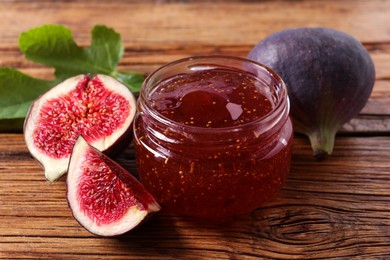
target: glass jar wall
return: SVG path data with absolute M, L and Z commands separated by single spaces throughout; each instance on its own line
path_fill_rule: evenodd
M 156 198 L 164 209 L 175 214 L 202 217 L 225 217 L 247 213 L 257 208 L 267 201 L 280 190 L 289 172 L 293 137 L 293 131 L 289 113 L 289 104 L 285 86 L 281 78 L 271 70 L 257 63 L 242 58 L 221 56 L 204 56 L 183 59 L 166 65 L 149 75 L 143 85 L 138 102 L 138 110 L 134 125 L 134 135 L 138 173 L 144 185 Z

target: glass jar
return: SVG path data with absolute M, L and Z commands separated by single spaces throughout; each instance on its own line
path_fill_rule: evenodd
M 293 131 L 289 113 L 289 102 L 285 85 L 280 77 L 270 69 L 258 63 L 238 57 L 218 56 L 202 56 L 183 59 L 167 64 L 149 75 L 143 84 L 137 106 L 138 111 L 134 123 L 134 140 L 138 173 L 143 184 L 151 192 L 166 211 L 174 214 L 201 217 L 227 217 L 247 213 L 259 207 L 277 193 L 283 185 L 289 172 L 293 139 Z M 260 109 L 263 113 L 253 117 Z

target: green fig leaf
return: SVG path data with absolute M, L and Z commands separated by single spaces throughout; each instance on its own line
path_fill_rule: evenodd
M 11 119 L 23 118 L 25 117 L 31 103 L 40 95 L 47 91 L 51 86 L 53 82 L 33 78 L 15 69 L 7 67 L 2 67 L 0 70 L 0 120 Z
M 94 74 L 100 73 L 110 75 L 114 73 L 121 57 L 124 51 L 121 40 L 120 35 L 113 30 L 104 26 L 95 26 L 92 31 L 92 42 L 90 47 L 86 48 L 79 47 L 74 41 L 69 29 L 60 25 L 45 25 L 22 33 L 19 39 L 19 45 L 26 58 L 33 61 L 50 66 L 55 68 L 55 74 L 57 78 L 65 79 L 74 75 L 87 73 Z
M 44 25 L 32 29 L 22 33 L 19 38 L 19 46 L 26 59 L 54 68 L 55 79 L 51 81 L 34 78 L 15 69 L 6 67 L 0 68 L 0 131 L 9 131 L 11 128 L 17 131 L 22 130 L 20 122 L 24 119 L 31 104 L 35 99 L 56 84 L 70 77 L 81 74 L 104 74 L 109 75 L 119 80 L 133 92 L 139 92 L 141 86 L 144 79 L 142 74 L 134 72 L 121 72 L 117 71 L 117 67 L 124 52 L 124 48 L 122 43 L 120 34 L 108 27 L 100 25 L 95 26 L 92 30 L 91 34 L 92 38 L 91 45 L 85 48 L 78 46 L 74 40 L 71 32 L 67 27 L 60 25 Z

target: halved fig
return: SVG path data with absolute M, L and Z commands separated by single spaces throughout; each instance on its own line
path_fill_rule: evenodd
M 87 143 L 83 137 L 79 136 L 74 146 L 70 160 L 67 178 L 67 197 L 68 203 L 76 220 L 91 233 L 102 236 L 113 236 L 122 234 L 134 228 L 144 221 L 150 213 L 156 212 L 160 210 L 160 206 L 153 197 L 136 178 L 114 161 Z
M 91 78 L 89 75 L 79 75 L 68 79 L 59 84 L 34 101 L 25 120 L 24 131 L 25 142 L 32 156 L 37 159 L 44 168 L 46 178 L 51 182 L 59 178 L 66 172 L 72 148 L 77 137 L 82 134 L 89 143 L 101 151 L 110 152 L 115 151 L 119 152 L 128 145 L 132 138 L 132 131 L 131 127 L 136 108 L 136 100 L 128 88 L 112 77 L 98 74 Z

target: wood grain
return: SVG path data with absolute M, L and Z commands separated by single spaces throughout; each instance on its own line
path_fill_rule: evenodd
M 313 159 L 306 139 L 298 136 L 295 141 L 292 169 L 286 185 L 278 196 L 258 210 L 249 215 L 229 220 L 204 221 L 170 216 L 165 213 L 159 213 L 147 223 L 136 230 L 118 238 L 100 238 L 92 235 L 83 229 L 72 217 L 65 198 L 65 183 L 63 179 L 53 184 L 46 182 L 39 165 L 28 154 L 21 134 L 1 134 L 0 139 L 0 159 L 1 163 L 0 174 L 0 255 L 25 258 L 58 258 L 79 257 L 85 259 L 103 258 L 164 259 L 175 258 L 196 259 L 213 257 L 219 259 L 251 259 L 257 257 L 281 259 L 334 257 L 338 258 L 362 255 L 369 257 L 382 257 L 389 256 L 390 240 L 390 210 L 388 206 L 390 202 L 390 139 L 383 137 L 339 137 L 336 141 L 335 153 L 325 161 L 319 162 Z M 127 170 L 135 171 L 131 147 L 118 160 Z M 9 149 L 9 144 L 13 144 L 13 148 Z
M 216 45 L 220 42 L 229 45 L 253 44 L 263 37 L 273 32 L 287 27 L 316 26 L 336 27 L 353 35 L 365 42 L 389 42 L 390 38 L 385 25 L 389 23 L 390 18 L 384 10 L 390 9 L 390 2 L 381 0 L 363 1 L 348 0 L 344 1 L 331 0 L 329 1 L 270 1 L 248 2 L 231 1 L 227 3 L 221 2 L 169 2 L 145 3 L 141 1 L 9 1 L 3 2 L 0 11 L 1 22 L 2 35 L 2 46 L 14 46 L 14 36 L 25 30 L 48 22 L 66 24 L 73 30 L 76 37 L 85 45 L 89 40 L 89 32 L 91 27 L 96 24 L 103 24 L 116 28 L 122 35 L 127 45 L 142 49 L 148 46 L 180 46 L 188 44 L 203 44 Z
M 273 200 L 251 214 L 228 220 L 198 220 L 170 215 L 164 212 L 157 213 L 148 223 L 129 233 L 115 238 L 104 238 L 91 235 L 73 219 L 65 198 L 66 191 L 65 178 L 51 184 L 45 181 L 42 169 L 27 151 L 22 134 L 0 133 L 0 259 L 299 259 L 390 259 L 390 35 L 388 28 L 390 21 L 390 1 L 379 0 L 277 1 L 109 1 L 48 1 L 7 0 L 0 2 L 0 66 L 11 66 L 37 77 L 48 79 L 53 77 L 53 69 L 25 60 L 16 45 L 20 33 L 33 27 L 48 23 L 64 24 L 71 29 L 78 44 L 86 47 L 90 42 L 90 30 L 96 24 L 106 24 L 121 33 L 126 50 L 119 66 L 120 70 L 133 70 L 147 74 L 167 62 L 190 55 L 221 54 L 245 57 L 252 46 L 270 33 L 286 28 L 308 26 L 333 27 L 351 34 L 361 41 L 371 54 L 376 66 L 376 83 L 369 102 L 359 115 L 343 126 L 336 140 L 334 154 L 322 162 L 314 160 L 307 138 L 297 135 L 295 139 L 291 173 L 283 189 Z M 131 145 L 116 161 L 135 174 L 134 150 Z

